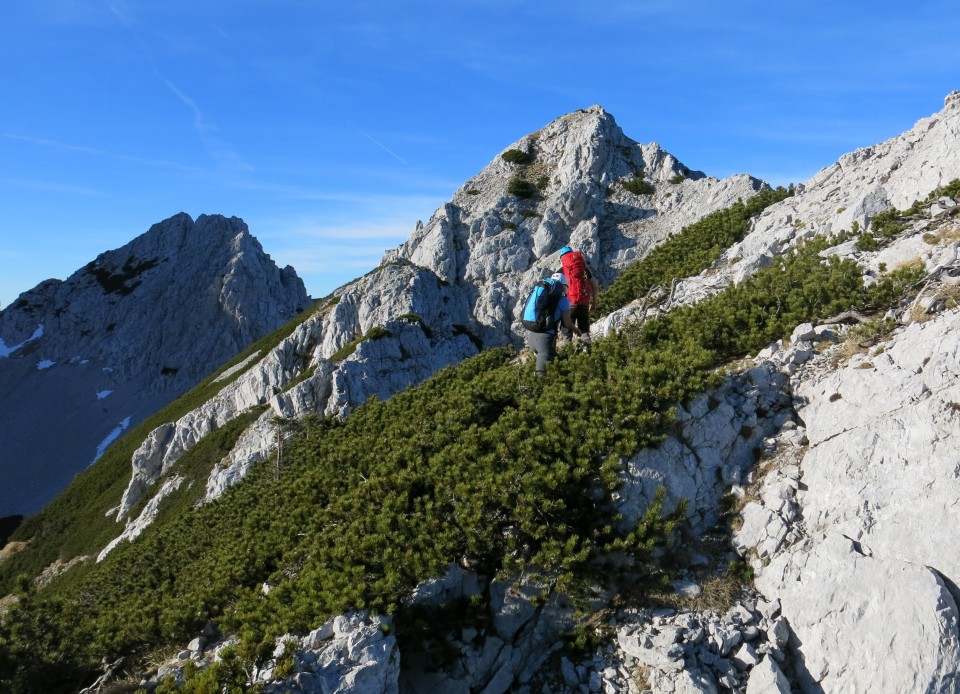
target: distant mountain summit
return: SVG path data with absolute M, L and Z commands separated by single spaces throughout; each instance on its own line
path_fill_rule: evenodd
M 258 338 L 284 324 L 310 302 L 302 281 L 292 267 L 278 268 L 241 219 L 202 215 L 196 221 L 182 212 L 156 225 L 123 247 L 102 254 L 65 280 L 46 280 L 0 311 L 0 448 L 0 515 L 38 511 L 121 432 L 196 384 L 206 374 Z

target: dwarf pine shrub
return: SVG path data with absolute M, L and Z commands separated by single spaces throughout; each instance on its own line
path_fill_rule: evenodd
M 960 178 L 951 180 L 951 182 L 944 186 L 939 188 L 932 193 L 929 198 L 933 198 L 946 196 L 956 200 L 960 200 Z
M 646 195 L 653 194 L 656 190 L 653 184 L 647 181 L 641 175 L 631 179 L 621 182 L 624 189 L 636 195 Z
M 529 199 L 537 196 L 538 190 L 536 186 L 523 178 L 519 176 L 515 176 L 509 181 L 507 191 L 510 194 L 515 196 L 520 199 Z
M 521 165 L 529 164 L 534 158 L 532 154 L 518 149 L 509 149 L 502 154 L 501 157 L 505 162 Z
M 658 285 L 668 285 L 675 278 L 695 275 L 708 267 L 719 258 L 723 250 L 741 239 L 746 232 L 751 218 L 764 210 L 768 206 L 784 199 L 792 194 L 791 190 L 780 188 L 763 191 L 746 202 L 739 201 L 730 207 L 713 213 L 675 234 L 650 251 L 646 257 L 623 271 L 606 291 L 602 292 L 598 300 L 597 311 L 601 316 L 646 295 L 649 290 Z
M 907 225 L 905 220 L 901 212 L 895 208 L 890 209 L 876 215 L 870 220 L 870 227 L 874 236 L 884 239 L 891 239 L 905 229 Z

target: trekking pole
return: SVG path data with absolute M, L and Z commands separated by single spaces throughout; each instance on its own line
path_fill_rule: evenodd
M 518 392 L 525 393 L 529 392 L 530 388 L 527 387 L 522 384 L 522 374 L 523 364 L 519 362 L 518 366 L 517 381 L 517 386 Z

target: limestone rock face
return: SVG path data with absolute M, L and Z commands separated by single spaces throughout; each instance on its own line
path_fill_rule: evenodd
M 283 325 L 309 302 L 302 282 L 291 267 L 278 269 L 240 219 L 203 215 L 195 221 L 183 212 L 160 223 L 121 248 L 104 253 L 63 281 L 47 280 L 24 294 L 0 313 L 0 420 L 0 471 L 5 482 L 0 489 L 0 515 L 18 512 L 35 512 L 103 451 L 109 441 L 190 387 L 257 338 Z
M 615 496 L 626 529 L 634 527 L 660 487 L 666 490 L 665 510 L 670 513 L 681 499 L 685 499 L 692 532 L 706 532 L 717 520 L 717 511 L 720 499 L 732 487 L 744 484 L 754 461 L 755 453 L 764 439 L 775 434 L 785 423 L 792 420 L 791 397 L 787 389 L 788 378 L 765 364 L 727 380 L 721 389 L 698 397 L 685 407 L 677 407 L 678 433 L 670 436 L 658 447 L 643 450 L 626 461 L 622 487 Z
M 912 129 L 885 142 L 844 155 L 837 163 L 824 169 L 798 189 L 798 194 L 769 208 L 760 216 L 749 235 L 725 254 L 727 258 L 740 260 L 731 264 L 727 273 L 736 280 L 750 273 L 749 268 L 766 264 L 765 259 L 795 246 L 798 242 L 815 234 L 824 235 L 850 229 L 856 224 L 862 229 L 869 229 L 872 217 L 892 207 L 903 210 L 910 207 L 914 201 L 924 199 L 929 192 L 960 177 L 960 152 L 956 146 L 960 139 L 960 92 L 954 92 L 946 98 L 944 110 L 918 121 Z
M 765 492 L 744 510 L 746 521 L 737 539 L 746 548 L 756 548 L 757 585 L 766 595 L 777 595 L 797 643 L 803 657 L 802 683 L 808 691 L 959 691 L 956 675 L 960 666 L 960 616 L 957 605 L 960 563 L 945 549 L 960 530 L 953 508 L 960 493 L 957 478 L 957 404 L 960 400 L 960 312 L 953 310 L 903 328 L 878 352 L 856 355 L 842 369 L 827 369 L 824 357 L 810 362 L 795 380 L 806 442 L 793 475 L 801 482 L 773 495 Z M 788 541 L 770 544 L 767 538 L 779 536 L 778 527 L 793 534 Z M 779 470 L 763 479 L 765 490 L 775 486 Z M 784 516 L 783 501 L 794 510 Z
M 912 129 L 885 142 L 844 155 L 836 164 L 824 168 L 811 179 L 796 187 L 796 194 L 766 209 L 753 223 L 745 238 L 725 251 L 721 260 L 698 276 L 679 282 L 673 293 L 672 305 L 690 303 L 704 299 L 732 283 L 738 283 L 809 238 L 857 229 L 871 230 L 870 222 L 879 213 L 893 207 L 904 210 L 936 188 L 945 185 L 960 176 L 960 91 L 946 96 L 944 109 L 930 117 L 919 120 Z M 608 314 L 594 325 L 594 332 L 601 335 L 640 318 L 640 301 Z M 893 267 L 895 258 L 881 257 L 874 260 L 872 270 L 882 261 Z M 915 246 L 923 245 L 919 236 L 913 240 Z
M 387 265 L 339 291 L 334 302 L 307 319 L 274 349 L 245 365 L 241 373 L 210 400 L 178 420 L 154 430 L 133 455 L 131 479 L 118 511 L 118 520 L 122 520 L 150 486 L 203 437 L 257 405 L 269 405 L 265 412 L 243 433 L 232 451 L 211 474 L 207 487 L 207 499 L 213 499 L 246 474 L 252 464 L 267 457 L 287 433 L 276 418 L 293 421 L 309 414 L 340 416 L 371 397 L 386 398 L 442 368 L 477 353 L 477 345 L 457 321 L 466 320 L 467 308 L 463 297 L 428 271 L 402 262 Z
M 731 264 L 731 277 L 740 278 L 765 257 L 781 253 L 812 234 L 826 234 L 852 228 L 855 223 L 862 229 L 868 228 L 873 217 L 891 207 L 906 209 L 933 190 L 960 176 L 960 154 L 955 146 L 960 137 L 960 101 L 955 92 L 947 97 L 944 109 L 938 113 L 918 121 L 912 129 L 885 142 L 844 155 L 836 164 L 825 168 L 798 189 L 797 195 L 769 208 L 760 216 L 749 235 L 742 242 L 728 249 L 727 258 L 741 260 Z

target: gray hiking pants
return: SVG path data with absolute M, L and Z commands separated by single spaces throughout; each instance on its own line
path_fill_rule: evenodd
M 549 361 L 553 360 L 556 355 L 556 347 L 557 335 L 554 333 L 544 333 L 528 332 L 527 337 L 527 344 L 536 356 L 536 375 L 541 376 L 545 374 L 546 366 Z

